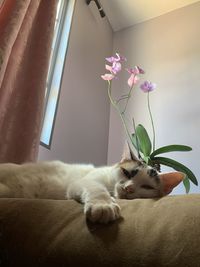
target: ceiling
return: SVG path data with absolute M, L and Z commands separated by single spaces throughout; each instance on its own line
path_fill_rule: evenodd
M 159 16 L 174 10 L 200 1 L 194 0 L 99 0 L 113 29 L 115 32 L 122 29 L 133 25 Z

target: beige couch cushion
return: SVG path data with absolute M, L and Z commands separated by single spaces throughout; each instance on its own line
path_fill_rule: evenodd
M 143 199 L 129 200 L 122 200 L 118 201 L 122 209 L 122 219 L 108 225 L 104 225 L 87 223 L 83 214 L 82 205 L 74 201 L 9 199 L 0 199 L 0 258 L 2 266 L 32 266 L 36 267 L 43 266 L 69 266 L 67 267 L 75 266 L 100 267 L 104 266 L 137 267 L 160 267 L 164 266 L 169 267 L 200 267 L 200 195 L 186 195 L 184 196 L 171 196 L 156 200 Z

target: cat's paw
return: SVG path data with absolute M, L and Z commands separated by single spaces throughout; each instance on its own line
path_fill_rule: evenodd
M 105 224 L 120 218 L 121 214 L 120 213 L 120 207 L 116 202 L 104 203 L 106 202 L 92 203 L 88 202 L 90 203 L 86 203 L 84 207 L 84 212 L 86 215 L 87 219 L 91 221 L 92 222 L 105 223 Z

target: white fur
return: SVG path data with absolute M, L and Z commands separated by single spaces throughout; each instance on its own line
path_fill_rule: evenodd
M 131 199 L 141 197 L 157 197 L 162 195 L 162 186 L 156 183 L 155 180 L 149 177 L 148 172 L 149 167 L 145 166 L 140 167 L 136 161 L 130 161 L 129 161 L 112 166 L 95 168 L 93 165 L 78 164 L 68 164 L 58 161 L 25 164 L 21 165 L 11 164 L 0 164 L 0 197 L 29 198 L 62 199 L 74 199 L 84 203 L 84 212 L 89 220 L 94 222 L 107 223 L 120 217 L 120 206 L 115 202 L 115 198 L 122 198 Z M 140 170 L 136 176 L 132 179 L 127 179 L 122 172 L 122 167 L 128 170 L 136 167 Z M 154 189 L 150 190 L 146 190 L 140 186 L 143 184 L 151 185 Z M 127 191 L 128 187 L 131 192 Z

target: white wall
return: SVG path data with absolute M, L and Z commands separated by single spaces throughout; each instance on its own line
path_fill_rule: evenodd
M 199 159 L 200 151 L 200 54 L 200 29 L 199 25 L 200 13 L 200 3 L 198 3 L 182 8 L 159 17 L 115 33 L 114 38 L 114 51 L 120 52 L 127 57 L 130 66 L 139 65 L 145 69 L 146 73 L 145 77 L 158 84 L 158 88 L 150 94 L 157 136 L 157 147 L 169 144 L 177 143 L 190 145 L 193 149 L 193 152 L 171 154 L 171 157 L 182 162 L 192 169 L 198 178 L 200 171 L 200 163 Z M 124 136 L 121 123 L 115 111 L 111 107 L 108 158 L 108 163 L 112 163 L 119 160 L 124 141 Z M 151 127 L 147 110 L 146 99 L 146 95 L 137 88 L 134 92 L 129 108 L 129 112 L 130 116 L 134 115 L 136 122 L 141 123 L 151 132 Z M 127 74 L 123 74 L 122 81 L 115 81 L 113 88 L 114 92 L 119 95 L 123 93 L 123 85 L 126 87 Z M 178 193 L 185 193 L 184 188 L 180 186 L 173 192 Z M 200 192 L 199 187 L 193 186 L 191 192 Z
M 95 6 L 91 9 L 92 3 L 89 8 L 83 0 L 77 0 L 71 30 L 69 46 L 66 61 L 63 78 L 60 98 L 53 137 L 51 151 L 40 146 L 39 160 L 48 160 L 59 159 L 68 162 L 89 162 L 98 165 L 106 164 L 107 160 L 108 137 L 109 123 L 109 104 L 106 91 L 106 85 L 99 76 L 104 73 L 104 58 L 112 53 L 112 41 L 113 39 L 111 27 L 106 18 L 101 18 Z

